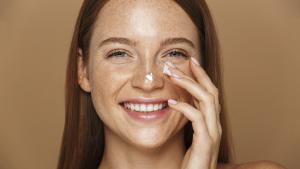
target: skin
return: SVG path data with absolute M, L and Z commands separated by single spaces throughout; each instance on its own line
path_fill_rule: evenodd
M 217 159 L 220 139 L 222 132 L 219 120 L 220 107 L 218 101 L 218 91 L 202 68 L 198 65 L 180 55 L 171 58 L 170 52 L 180 48 L 189 56 L 200 59 L 199 41 L 196 27 L 186 13 L 174 1 L 148 1 L 144 0 L 136 1 L 126 0 L 128 1 L 111 0 L 103 7 L 96 21 L 89 51 L 88 65 L 83 64 L 82 57 L 83 52 L 79 48 L 78 74 L 79 78 L 78 83 L 84 91 L 91 93 L 93 104 L 99 116 L 104 123 L 105 139 L 105 144 L 104 156 L 99 169 L 115 169 L 119 168 L 126 169 L 180 169 L 206 169 L 237 168 L 235 164 L 225 165 L 217 164 Z M 172 110 L 169 116 L 163 121 L 149 124 L 139 123 L 128 118 L 118 103 L 132 97 L 158 98 L 177 99 L 177 104 L 173 105 L 169 104 Z M 194 131 L 193 144 L 185 154 L 183 138 L 183 127 L 189 119 L 192 123 Z M 194 44 L 194 48 L 185 43 L 177 43 L 160 48 L 160 44 L 165 38 L 182 37 L 188 39 Z M 100 47 L 101 41 L 111 37 L 122 37 L 135 41 L 137 45 L 130 45 L 122 43 L 108 43 Z M 171 72 L 181 78 L 176 78 L 162 73 L 161 61 L 169 61 L 175 64 L 175 68 L 170 67 Z M 125 53 L 112 57 L 107 57 L 115 48 Z M 145 75 L 151 71 L 154 77 L 153 81 L 145 81 Z

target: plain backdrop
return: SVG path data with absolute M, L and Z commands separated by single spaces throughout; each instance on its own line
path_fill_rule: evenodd
M 232 130 L 236 153 L 236 163 L 258 160 L 271 160 L 282 164 L 291 169 L 299 168 L 300 146 L 300 105 L 299 101 L 300 87 L 299 73 L 300 53 L 300 2 L 296 0 L 253 0 L 249 1 L 233 0 L 207 0 L 215 19 L 223 51 L 222 59 L 224 66 L 225 93 L 229 114 L 229 120 Z M 64 122 L 64 84 L 67 56 L 75 22 L 82 0 L 0 0 L 0 133 L 0 169 L 52 169 L 56 167 Z

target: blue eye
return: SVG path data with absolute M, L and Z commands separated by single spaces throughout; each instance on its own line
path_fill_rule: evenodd
M 188 58 L 188 57 L 185 53 L 178 51 L 180 50 L 175 49 L 173 50 L 166 55 L 169 55 L 171 57 L 179 57 Z
M 107 58 L 115 57 L 120 58 L 121 58 L 125 55 L 123 54 L 127 55 L 127 53 L 125 52 L 119 51 L 115 51 L 117 52 L 114 52 L 108 55 Z

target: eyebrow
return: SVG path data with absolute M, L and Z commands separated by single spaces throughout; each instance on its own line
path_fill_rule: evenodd
M 119 37 L 112 37 L 107 39 L 106 39 L 101 42 L 98 47 L 101 48 L 101 47 L 110 43 L 118 43 L 125 44 L 130 46 L 134 46 L 135 47 L 137 43 L 137 41 L 133 41 L 127 38 Z M 178 43 L 184 43 L 192 47 L 193 48 L 195 48 L 195 46 L 191 40 L 181 37 L 174 37 L 172 38 L 168 38 L 164 40 L 160 43 L 160 49 L 168 45 L 170 45 Z

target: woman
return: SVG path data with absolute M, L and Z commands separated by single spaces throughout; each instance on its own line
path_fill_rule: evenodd
M 226 124 L 226 115 L 222 84 L 218 41 L 210 13 L 204 0 L 164 1 L 155 0 L 151 1 L 117 0 L 104 1 L 100 0 L 85 0 L 80 12 L 73 37 L 68 63 L 66 85 L 66 120 L 58 169 L 114 169 L 118 168 L 127 169 L 201 169 L 258 168 L 282 168 L 275 163 L 264 161 L 237 165 L 232 163 L 232 149 L 230 145 L 229 135 Z

